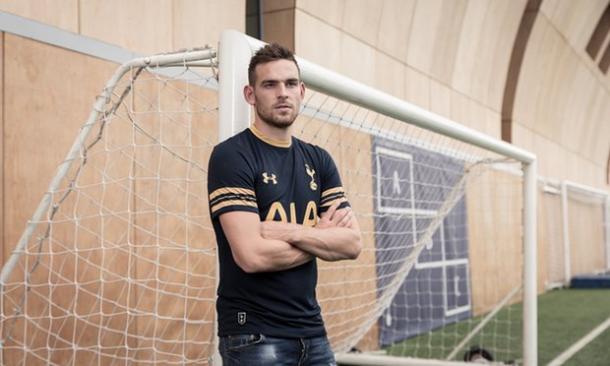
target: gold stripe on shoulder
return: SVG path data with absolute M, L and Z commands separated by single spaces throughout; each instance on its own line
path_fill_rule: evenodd
M 235 194 L 250 195 L 255 196 L 255 192 L 253 190 L 244 188 L 236 187 L 226 187 L 222 188 L 219 188 L 214 191 L 209 195 L 209 199 L 210 201 L 222 194 Z
M 287 148 L 291 146 L 291 144 L 292 140 L 287 141 L 283 141 L 275 139 L 270 138 L 264 135 L 261 131 L 257 129 L 255 125 L 254 124 L 250 126 L 250 128 L 251 132 L 258 138 L 268 144 L 269 144 L 273 146 Z
M 322 198 L 335 193 L 344 192 L 344 191 L 343 187 L 339 186 L 341 187 L 337 187 L 326 190 L 323 192 L 322 192 L 321 196 Z
M 329 207 L 333 205 L 334 203 L 338 201 L 340 203 L 346 202 L 348 201 L 347 198 L 343 197 L 342 197 L 335 199 L 322 204 L 321 203 L 321 207 Z
M 254 202 L 242 200 L 231 200 L 227 201 L 224 201 L 212 206 L 211 211 L 213 213 L 222 208 L 229 206 L 242 206 L 257 207 L 257 204 Z

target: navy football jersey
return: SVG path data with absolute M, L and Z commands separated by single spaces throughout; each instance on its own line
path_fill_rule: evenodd
M 215 146 L 210 159 L 208 173 L 208 187 L 210 212 L 217 241 L 220 271 L 217 306 L 220 336 L 239 334 L 262 334 L 279 337 L 310 337 L 324 335 L 325 331 L 315 293 L 317 281 L 316 259 L 289 270 L 248 274 L 243 271 L 234 261 L 229 244 L 222 230 L 219 218 L 223 213 L 237 210 L 257 213 L 261 221 L 272 220 L 313 226 L 317 223 L 318 215 L 325 211 L 336 201 L 341 202 L 340 209 L 349 205 L 346 198 L 337 169 L 330 155 L 323 149 L 293 137 L 290 143 L 283 143 L 266 138 L 254 126 Z

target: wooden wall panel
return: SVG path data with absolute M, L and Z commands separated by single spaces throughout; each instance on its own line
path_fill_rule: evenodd
M 95 59 L 12 35 L 6 34 L 4 46 L 4 87 L 12 93 L 5 94 L 4 123 L 4 148 L 10 159 L 5 161 L 3 167 L 5 182 L 5 209 L 11 214 L 4 216 L 5 226 L 10 229 L 5 231 L 3 251 L 5 258 L 11 253 L 23 230 L 28 219 L 32 215 L 56 170 L 58 164 L 62 161 L 88 115 L 96 96 L 102 88 L 115 66 Z M 58 307 L 51 309 L 43 305 L 50 297 L 66 308 L 72 308 L 76 296 L 82 295 L 78 306 L 93 306 L 82 292 L 76 292 L 73 286 L 48 287 L 49 281 L 68 281 L 75 279 L 77 275 L 90 276 L 90 272 L 69 270 L 78 265 L 73 255 L 58 253 L 74 246 L 74 239 L 68 240 L 61 223 L 51 235 L 52 246 L 47 239 L 41 247 L 43 251 L 57 251 L 55 256 L 38 256 L 35 241 L 28 247 L 33 250 L 32 254 L 24 255 L 15 271 L 16 275 L 30 269 L 36 262 L 41 270 L 31 274 L 32 289 L 28 295 L 28 309 L 30 316 L 37 316 L 52 311 L 57 318 L 45 325 L 51 333 L 71 339 L 77 326 L 73 319 L 67 319 Z M 27 342 L 33 346 L 46 344 L 49 340 L 57 347 L 66 346 L 55 336 L 48 337 L 47 331 L 35 328 L 30 324 L 24 324 L 15 327 L 15 339 L 27 336 Z M 52 354 L 46 354 L 43 347 L 38 355 L 43 360 L 66 360 L 74 355 L 71 351 L 57 351 Z M 65 207 L 74 207 L 78 201 L 73 197 L 65 201 Z M 29 355 L 28 364 L 47 364 Z M 42 268 L 51 268 L 57 271 L 56 275 L 51 276 Z M 44 233 L 44 225 L 39 225 L 40 229 L 34 234 L 34 238 Z M 5 354 L 11 360 L 19 354 Z M 64 225 L 66 230 L 72 230 L 74 226 Z M 21 296 L 17 293 L 11 300 L 16 300 Z M 10 301 L 6 301 L 5 306 L 10 306 Z M 60 280 L 59 275 L 66 277 Z
M 10 199 L 6 201 L 6 211 L 12 213 L 6 217 L 7 230 L 4 251 L 5 255 L 10 252 L 20 236 L 26 222 L 33 213 L 55 172 L 56 168 L 64 158 L 88 115 L 95 99 L 116 66 L 99 60 L 84 56 L 15 36 L 6 33 L 5 40 L 5 90 L 11 90 L 10 94 L 5 94 L 5 150 L 11 157 L 3 168 L 6 180 L 5 193 Z M 74 83 L 67 83 L 66 79 L 79 81 Z
M 568 204 L 570 239 L 570 251 L 571 275 L 591 274 L 605 269 L 605 249 L 603 219 L 603 209 L 600 203 L 589 202 L 570 199 Z
M 173 41 L 172 50 L 187 48 L 200 47 L 208 44 L 213 47 L 217 47 L 220 37 L 221 31 L 225 29 L 234 29 L 240 31 L 245 32 L 245 1 L 241 0 L 208 0 L 204 1 L 196 0 L 173 0 L 172 5 Z
M 460 32 L 468 1 L 455 1 L 448 3 L 440 1 L 427 1 L 425 2 L 418 2 L 413 19 L 409 41 L 410 45 L 408 53 L 408 64 L 427 73 L 434 78 L 446 84 L 450 84 L 454 70 L 459 42 Z
M 540 171 L 547 176 L 575 181 L 598 188 L 605 188 L 602 173 L 605 167 L 610 126 L 608 122 L 608 101 L 607 84 L 584 49 L 582 38 L 592 24 L 591 18 L 584 15 L 590 13 L 591 9 L 600 7 L 599 0 L 575 4 L 544 1 L 541 6 L 541 13 L 534 24 L 528 46 L 525 53 L 514 105 L 514 120 L 519 126 L 513 126 L 513 132 L 522 137 L 512 140 L 515 144 L 528 148 L 539 156 Z M 544 141 L 544 145 L 535 141 Z
M 501 110 L 505 83 L 510 59 L 520 21 L 527 2 L 523 0 L 515 1 L 505 1 L 488 2 L 468 1 L 462 24 L 459 42 L 451 85 L 458 91 L 467 95 L 483 105 L 497 112 Z M 498 118 L 497 123 L 499 129 L 500 122 Z
M 369 45 L 377 46 L 383 5 L 378 3 L 365 0 L 347 0 L 343 9 L 342 28 L 345 32 L 353 35 L 357 39 Z
M 295 50 L 295 8 L 283 10 L 277 10 L 270 12 L 265 12 L 263 15 L 263 41 L 270 43 L 275 42 L 280 44 L 292 50 Z
M 185 352 L 183 357 L 201 361 L 211 355 L 215 317 L 216 264 L 214 235 L 208 215 L 206 172 L 210 151 L 217 140 L 217 99 L 215 93 L 183 82 L 168 83 L 152 78 L 153 84 L 135 88 L 144 98 L 130 96 L 104 127 L 101 140 L 88 151 L 86 164 L 77 181 L 78 193 L 71 193 L 61 203 L 50 237 L 43 242 L 43 255 L 24 255 L 15 274 L 21 274 L 38 262 L 38 268 L 31 276 L 26 315 L 46 318 L 50 311 L 54 318 L 41 321 L 40 327 L 22 320 L 15 323 L 14 339 L 38 349 L 36 357 L 27 356 L 27 364 L 66 363 L 72 360 L 79 364 L 141 358 L 146 365 L 153 359 L 149 349 L 136 350 L 140 347 L 152 347 L 169 352 Z M 4 164 L 9 201 L 5 202 L 12 214 L 3 218 L 11 227 L 3 248 L 5 256 L 10 253 L 34 209 L 90 111 L 94 99 L 117 66 L 15 36 L 7 36 L 7 83 L 14 92 L 7 103 L 5 136 L 12 159 Z M 141 119 L 142 126 L 157 134 L 168 149 L 153 147 L 150 139 L 139 133 L 125 114 L 150 116 L 150 111 L 166 113 Z M 24 357 L 20 352 L 6 349 L 4 355 L 8 364 L 22 362 Z M 18 303 L 22 292 L 15 291 L 4 304 Z M 35 235 L 44 235 L 46 226 L 43 222 Z M 181 360 L 179 356 L 168 356 L 167 362 Z M 67 175 L 72 178 L 78 168 L 72 167 Z M 70 341 L 78 342 L 80 349 L 73 350 Z M 150 101 L 162 101 L 151 110 Z M 95 125 L 92 137 L 96 135 L 101 126 Z M 192 160 L 192 164 L 185 164 L 181 157 Z M 61 199 L 62 191 L 52 199 Z M 153 314 L 168 317 L 164 321 Z M 46 351 L 47 343 L 55 350 Z M 144 146 L 132 147 L 134 141 Z
M 485 313 L 493 309 L 509 292 L 522 283 L 523 250 L 522 239 L 522 218 L 521 214 L 522 204 L 521 183 L 520 178 L 498 171 L 487 170 L 481 174 L 474 172 L 467 182 L 467 200 L 469 243 L 469 255 L 471 275 L 471 284 L 473 312 L 475 316 Z
M 588 41 L 599 19 L 608 3 L 608 0 L 568 1 L 543 1 L 550 3 L 540 7 L 545 15 L 564 36 L 571 47 L 584 53 Z
M 562 217 L 561 200 L 561 195 L 540 192 L 539 197 L 538 235 L 539 241 L 538 261 L 539 265 L 538 271 L 540 280 L 538 284 L 539 290 L 543 290 L 550 285 L 556 285 L 565 283 L 565 260 Z
M 179 81 L 165 82 L 152 79 L 139 85 L 136 94 L 134 119 L 139 126 L 158 139 L 163 148 L 143 134 L 137 134 L 136 141 L 139 147 L 133 152 L 138 163 L 134 172 L 136 178 L 133 207 L 137 213 L 134 240 L 137 259 L 131 274 L 138 282 L 133 286 L 134 296 L 132 305 L 143 316 L 138 319 L 133 333 L 139 335 L 138 347 L 145 348 L 136 355 L 145 364 L 162 356 L 163 362 L 181 362 L 180 356 L 192 361 L 208 359 L 213 353 L 216 289 L 216 243 L 208 212 L 207 187 L 207 162 L 217 139 L 216 93 Z M 153 354 L 152 346 L 169 355 Z M 171 355 L 183 349 L 184 355 Z M 161 318 L 152 318 L 153 313 L 158 313 Z
M 0 0 L 0 11 L 6 12 L 53 26 L 76 33 L 79 33 L 78 14 L 78 6 L 79 0 Z
M 151 54 L 173 50 L 172 39 L 172 0 L 156 0 L 153 7 L 148 1 L 142 0 L 125 1 L 117 0 L 106 0 L 104 1 L 81 1 L 80 8 L 80 20 L 81 34 L 90 37 L 114 44 L 138 53 Z

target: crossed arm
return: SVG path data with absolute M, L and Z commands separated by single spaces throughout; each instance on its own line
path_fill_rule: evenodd
M 358 224 L 354 215 L 350 208 L 337 209 L 339 204 L 335 204 L 320 216 L 320 220 L 315 227 L 306 227 L 302 225 L 270 221 L 261 222 L 257 214 L 249 212 L 238 211 L 225 213 L 220 216 L 220 222 L 231 248 L 235 261 L 244 271 L 249 273 L 275 271 L 296 267 L 309 261 L 316 257 L 329 261 L 357 258 L 362 248 Z

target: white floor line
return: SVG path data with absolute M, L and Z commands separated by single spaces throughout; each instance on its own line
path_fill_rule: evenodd
M 596 337 L 610 327 L 610 317 L 601 324 L 594 329 L 578 341 L 548 364 L 548 366 L 557 366 L 561 365 L 565 362 L 589 343 Z

